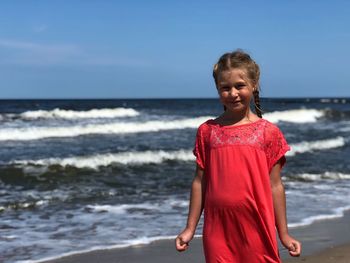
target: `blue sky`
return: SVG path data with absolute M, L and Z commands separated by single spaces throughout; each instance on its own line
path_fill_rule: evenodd
M 222 53 L 239 48 L 249 52 L 261 67 L 261 79 L 262 97 L 325 97 L 350 96 L 350 6 L 350 1 L 189 1 L 151 1 L 0 1 L 0 98 L 155 98 L 178 97 L 217 97 L 211 74 L 212 67 Z

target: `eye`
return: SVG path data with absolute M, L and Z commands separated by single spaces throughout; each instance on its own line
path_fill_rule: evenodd
M 246 85 L 242 83 L 237 85 L 236 84 L 236 89 L 241 89 L 245 87 Z
M 224 86 L 220 87 L 220 90 L 225 91 L 231 90 L 230 89 L 230 87 L 228 86 Z

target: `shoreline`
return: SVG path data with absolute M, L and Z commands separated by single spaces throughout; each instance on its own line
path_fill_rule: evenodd
M 302 242 L 303 249 L 301 257 L 297 258 L 290 257 L 287 250 L 280 247 L 280 252 L 282 260 L 287 263 L 292 262 L 350 262 L 350 210 L 346 210 L 343 217 L 316 221 L 310 225 L 300 227 L 290 228 L 290 234 Z M 163 262 L 176 263 L 205 262 L 203 252 L 201 238 L 196 237 L 191 241 L 190 247 L 187 251 L 180 253 L 175 250 L 173 239 L 166 239 L 154 241 L 148 244 L 142 245 L 138 245 L 122 248 L 118 248 L 95 250 L 87 252 L 73 254 L 66 256 L 49 259 L 38 260 L 34 262 L 49 263 L 65 263 L 82 262 L 86 263 L 99 262 L 110 263 L 123 262 L 140 263 Z

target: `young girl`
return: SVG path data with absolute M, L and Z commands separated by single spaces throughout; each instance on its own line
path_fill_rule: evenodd
M 259 99 L 259 67 L 248 54 L 239 50 L 234 52 L 224 54 L 214 66 L 213 74 L 220 100 L 224 107 L 224 113 L 216 119 L 211 119 L 200 125 L 197 132 L 194 154 L 197 162 L 196 174 L 192 184 L 188 219 L 186 228 L 176 237 L 176 249 L 181 252 L 187 249 L 192 238 L 203 209 L 204 210 L 203 245 L 207 263 L 244 263 L 281 262 L 279 255 L 276 234 L 276 227 L 282 244 L 288 249 L 291 256 L 299 256 L 301 252 L 301 244 L 288 234 L 286 218 L 286 208 L 284 187 L 281 181 L 280 173 L 285 161 L 285 154 L 289 147 L 281 131 L 273 124 L 262 118 Z M 256 115 L 251 111 L 250 106 L 252 100 L 254 100 Z

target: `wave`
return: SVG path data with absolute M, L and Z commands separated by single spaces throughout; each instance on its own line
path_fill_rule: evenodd
M 168 235 L 164 236 L 152 236 L 154 237 L 143 236 L 133 239 L 125 240 L 121 243 L 113 245 L 98 246 L 94 246 L 86 249 L 80 250 L 64 253 L 58 255 L 54 255 L 36 260 L 22 260 L 16 262 L 27 263 L 44 263 L 44 262 L 57 260 L 62 258 L 79 254 L 87 253 L 95 251 L 104 250 L 118 249 L 136 246 L 142 245 L 146 245 L 150 244 L 154 242 L 165 240 L 174 240 L 177 235 Z M 287 227 L 294 228 L 301 227 L 313 224 L 314 222 L 322 220 L 328 220 L 343 217 L 346 211 L 350 209 L 350 205 L 345 207 L 335 208 L 330 214 L 318 215 L 307 217 L 296 223 L 289 223 Z M 194 238 L 201 238 L 203 235 L 195 235 Z
M 88 205 L 84 207 L 89 211 L 87 212 L 99 213 L 103 212 L 106 213 L 117 214 L 121 214 L 131 212 L 135 217 L 135 211 L 140 210 L 140 212 L 147 210 L 152 210 L 159 215 L 159 211 L 164 212 L 164 210 L 172 210 L 177 207 L 180 207 L 184 209 L 187 209 L 189 202 L 187 199 L 170 198 L 161 201 L 158 205 L 154 203 L 147 202 L 143 203 L 131 204 L 107 205 Z M 55 255 L 38 260 L 32 261 L 17 261 L 22 263 L 27 262 L 35 263 L 33 262 L 44 262 L 49 261 L 56 260 L 63 257 L 70 256 L 77 254 L 86 253 L 98 250 L 114 249 L 125 248 L 134 246 L 143 245 L 149 244 L 156 241 L 174 239 L 177 235 L 165 235 L 163 236 L 141 236 L 130 239 L 125 239 L 121 241 L 115 241 L 119 242 L 114 245 L 97 246 L 93 246 L 87 249 L 74 251 L 54 256 Z M 195 235 L 196 238 L 201 237 L 201 235 Z
M 160 204 L 149 203 L 145 202 L 147 203 L 136 204 L 132 204 L 110 205 L 87 205 L 85 208 L 91 212 L 96 212 L 98 213 L 103 212 L 107 212 L 115 214 L 121 214 L 128 213 L 129 209 L 133 211 L 134 214 L 135 210 L 139 210 L 143 211 L 145 210 L 160 211 L 164 211 L 165 208 L 162 208 Z M 188 206 L 188 200 L 169 199 L 165 201 L 163 205 L 165 205 L 168 207 L 178 207 L 187 208 Z
M 325 112 L 321 110 L 311 109 L 293 109 L 295 110 L 280 111 L 276 111 L 264 114 L 264 118 L 270 121 L 271 122 L 276 123 L 280 121 L 299 123 L 315 122 L 321 117 L 325 116 Z
M 335 138 L 331 139 L 312 141 L 311 142 L 305 141 L 295 144 L 291 144 L 291 151 L 287 152 L 286 156 L 294 156 L 299 153 L 312 152 L 310 151 L 318 150 L 322 150 L 336 148 L 343 147 L 346 143 L 345 138 L 339 136 Z
M 112 164 L 135 165 L 139 165 L 157 163 L 161 163 L 168 160 L 189 161 L 194 160 L 194 157 L 192 151 L 181 150 L 177 151 L 168 152 L 160 150 L 160 151 L 131 152 L 111 154 L 113 153 L 105 154 L 101 154 L 89 156 L 79 156 L 68 158 L 52 158 L 36 160 L 18 160 L 10 162 L 10 164 L 19 165 L 31 165 L 46 166 L 59 165 L 64 167 L 67 166 L 72 166 L 78 168 L 87 168 L 96 170 L 102 166 L 108 166 Z
M 296 223 L 291 223 L 287 226 L 293 228 L 298 227 L 310 225 L 317 221 L 323 220 L 327 220 L 344 217 L 345 211 L 350 210 L 350 206 L 344 206 L 346 207 L 341 207 L 331 210 L 333 211 L 329 214 L 324 214 L 312 216 L 302 219 L 301 221 Z
M 350 132 L 350 126 L 348 127 L 341 128 L 337 131 L 342 132 Z
M 290 176 L 286 176 L 289 180 L 296 181 L 308 181 L 310 182 L 324 180 L 350 180 L 350 174 L 346 174 L 335 172 L 328 172 L 328 171 L 321 174 L 314 174 L 306 173 L 298 174 Z
M 91 134 L 120 134 L 131 133 L 154 132 L 165 130 L 171 130 L 191 128 L 197 128 L 202 123 L 212 117 L 199 117 L 197 118 L 192 118 L 169 121 L 151 121 L 135 123 L 136 122 L 122 122 L 106 124 L 100 124 L 96 125 L 92 124 L 83 126 L 81 125 L 66 127 L 41 127 L 19 128 L 16 129 L 12 128 L 0 130 L 0 141 L 13 140 L 19 141 L 34 140 L 56 137 L 73 137 Z
M 118 206 L 110 205 L 90 205 L 86 206 L 86 209 L 93 212 L 99 212 L 97 213 L 104 212 L 109 212 L 115 214 L 123 214 L 128 212 L 128 210 L 155 210 L 159 211 L 159 207 L 158 205 L 150 204 L 132 204 L 134 205 L 128 204 L 124 204 L 120 205 L 116 205 Z
M 63 167 L 70 166 L 78 168 L 85 168 L 97 170 L 101 167 L 103 167 L 115 164 L 130 165 L 141 165 L 162 163 L 166 161 L 194 161 L 195 158 L 191 150 L 186 150 L 182 149 L 177 151 L 165 151 L 161 150 L 155 151 L 131 152 L 99 154 L 88 156 L 78 156 L 66 158 L 51 158 L 35 160 L 15 160 L 9 163 L 11 165 L 21 165 L 26 166 L 30 165 L 35 166 L 47 166 L 59 165 Z M 342 136 L 337 138 L 310 142 L 303 142 L 295 144 L 291 144 L 292 151 L 286 153 L 287 156 L 294 156 L 299 153 L 310 152 L 316 150 L 323 150 L 345 146 L 345 140 Z
M 125 248 L 142 245 L 147 245 L 157 241 L 168 240 L 174 240 L 176 237 L 176 235 L 171 235 L 167 236 L 144 237 L 143 237 L 127 240 L 122 244 L 119 244 L 107 246 L 95 246 L 88 249 L 80 250 L 66 253 L 55 256 L 54 256 L 43 258 L 39 260 L 27 260 L 15 261 L 18 263 L 44 263 L 48 261 L 52 261 L 60 259 L 65 257 L 88 253 L 91 252 L 102 250 L 108 250 Z M 195 235 L 194 238 L 198 238 L 202 237 L 202 235 Z
M 47 204 L 49 202 L 46 200 L 40 200 L 38 201 L 20 202 L 9 204 L 8 204 L 4 206 L 0 206 L 0 212 L 2 212 L 6 210 L 11 210 L 28 209 L 32 209 L 37 207 L 40 206 Z
M 137 116 L 141 113 L 131 108 L 98 109 L 93 109 L 86 111 L 65 110 L 57 108 L 50 111 L 41 110 L 31 111 L 27 111 L 17 115 L 20 118 L 25 120 L 46 119 L 77 119 L 100 118 L 111 118 L 128 117 L 132 117 Z M 16 117 L 16 115 L 11 114 L 10 117 Z
M 98 124 L 76 125 L 61 127 L 36 127 L 8 128 L 0 130 L 0 141 L 14 140 L 19 141 L 36 140 L 49 138 L 73 137 L 94 134 L 124 134 L 150 132 L 156 132 L 164 130 L 172 130 L 179 129 L 196 128 L 202 123 L 209 119 L 215 118 L 211 116 L 198 117 L 176 120 L 163 120 L 139 122 L 117 122 L 105 124 Z M 93 110 L 84 112 L 68 111 L 56 109 L 52 111 L 35 111 L 22 113 L 25 118 L 42 118 L 45 116 L 48 118 L 55 118 L 58 116 L 62 118 L 91 118 L 98 117 L 113 118 L 119 116 L 134 116 L 138 113 L 132 109 L 120 108 L 115 109 L 109 109 Z M 280 121 L 285 121 L 298 123 L 307 122 L 316 122 L 318 118 L 324 116 L 324 111 L 312 109 L 300 109 L 298 110 L 277 111 L 265 114 L 263 117 L 272 122 L 276 123 Z M 129 114 L 125 112 L 130 111 Z
M 113 245 L 99 246 L 94 246 L 87 249 L 79 250 L 43 258 L 39 260 L 22 260 L 16 262 L 27 263 L 44 263 L 44 262 L 57 260 L 62 258 L 79 254 L 87 253 L 95 251 L 102 250 L 118 249 L 136 246 L 143 245 L 147 245 L 157 241 L 168 240 L 174 240 L 177 235 L 169 235 L 165 236 L 158 236 L 148 237 L 144 236 L 132 239 L 126 240 L 122 243 L 117 244 Z M 308 217 L 303 219 L 299 222 L 295 223 L 289 223 L 287 227 L 293 228 L 302 227 L 310 225 L 317 221 L 324 220 L 329 220 L 343 217 L 346 211 L 350 209 L 350 205 L 345 207 L 335 208 L 330 214 L 317 215 Z M 194 238 L 201 238 L 203 235 L 195 235 Z

